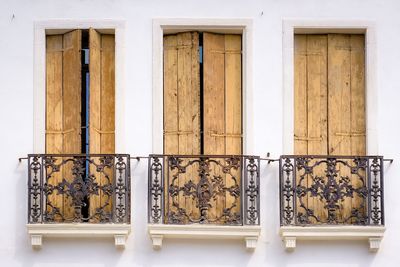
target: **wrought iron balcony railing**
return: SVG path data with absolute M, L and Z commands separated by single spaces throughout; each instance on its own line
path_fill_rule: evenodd
M 152 224 L 193 224 L 197 223 L 204 224 L 235 225 L 259 225 L 260 221 L 259 199 L 260 165 L 260 158 L 256 156 L 218 156 L 202 155 L 198 156 L 188 155 L 149 155 L 148 221 Z
M 130 223 L 130 157 L 126 154 L 91 154 L 87 155 L 75 154 L 64 155 L 50 154 L 30 154 L 28 158 L 28 224 L 49 223 Z
M 285 155 L 280 157 L 280 217 L 282 226 L 332 225 L 384 225 L 383 170 L 383 157 L 379 156 L 289 156 Z

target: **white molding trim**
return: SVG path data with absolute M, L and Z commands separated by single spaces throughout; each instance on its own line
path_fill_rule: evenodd
M 376 45 L 375 22 L 368 20 L 318 19 L 284 19 L 283 22 L 283 113 L 283 150 L 284 154 L 293 154 L 294 148 L 293 133 L 294 135 L 294 33 L 364 33 L 366 37 L 365 44 L 366 69 L 365 70 L 366 94 L 367 152 L 368 155 L 375 155 L 379 154 L 377 124 L 378 104 L 376 60 Z
M 253 104 L 253 42 L 253 24 L 252 19 L 240 18 L 225 19 L 205 18 L 165 18 L 163 19 L 154 19 L 153 22 L 153 107 L 153 128 L 152 132 L 153 136 L 153 142 L 152 149 L 153 153 L 163 153 L 163 34 L 176 32 L 193 30 L 206 31 L 221 33 L 242 33 L 242 68 L 243 76 L 242 80 L 243 104 L 243 154 L 253 154 Z
M 99 19 L 53 19 L 51 20 L 45 20 L 35 21 L 34 34 L 34 92 L 33 133 L 34 145 L 33 147 L 34 153 L 45 153 L 45 107 L 46 97 L 45 93 L 46 81 L 46 34 L 62 33 L 69 29 L 85 29 L 94 28 L 105 33 L 115 32 L 115 124 L 115 148 L 118 153 L 125 153 L 125 101 L 125 64 L 124 60 L 125 54 L 125 21 L 121 20 Z
M 33 248 L 38 249 L 42 247 L 42 241 L 43 237 L 69 237 L 114 237 L 115 243 L 116 248 L 125 248 L 126 240 L 128 236 L 131 231 L 131 224 L 85 224 L 73 223 L 69 224 L 55 223 L 53 224 L 27 224 L 28 233 L 31 239 L 31 244 Z
M 383 238 L 386 228 L 383 226 L 303 226 L 281 226 L 279 233 L 284 244 L 285 249 L 292 252 L 296 247 L 296 240 L 367 240 L 369 243 L 369 250 L 372 252 L 377 252 L 380 246 L 381 241 Z
M 245 241 L 246 249 L 251 251 L 255 249 L 261 230 L 260 226 L 231 226 L 209 225 L 175 225 L 153 224 L 148 224 L 148 231 L 151 238 L 154 249 L 161 249 L 163 238 L 179 238 L 202 239 L 242 239 Z

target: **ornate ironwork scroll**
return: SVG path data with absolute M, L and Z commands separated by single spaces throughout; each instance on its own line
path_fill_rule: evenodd
M 280 211 L 281 225 L 341 224 L 346 225 L 384 225 L 383 200 L 383 157 L 377 156 L 302 156 L 280 156 Z
M 71 222 L 80 223 L 130 223 L 130 156 L 125 154 L 85 155 L 76 154 L 63 155 L 37 154 L 28 156 L 28 223 L 67 223 Z
M 204 155 L 198 156 L 176 155 L 149 155 L 149 223 L 179 224 L 191 224 L 195 223 L 206 224 L 247 225 L 259 225 L 259 157 L 251 156 L 212 156 Z

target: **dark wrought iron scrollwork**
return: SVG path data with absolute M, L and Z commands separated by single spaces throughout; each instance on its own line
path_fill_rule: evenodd
M 353 156 L 280 156 L 280 203 L 281 225 L 337 224 L 356 225 L 383 225 L 383 174 L 381 170 L 383 161 L 383 157 Z
M 184 224 L 200 223 L 205 224 L 251 225 L 259 224 L 259 158 L 250 156 L 191 156 L 151 155 L 149 161 L 149 223 Z
M 70 222 L 81 223 L 87 222 L 92 223 L 130 223 L 130 156 L 123 154 L 112 155 L 108 154 L 102 155 L 77 155 L 73 154 L 65 155 L 38 154 L 36 155 L 28 155 L 29 163 L 28 191 L 29 189 L 28 218 L 28 223 L 50 223 L 59 222 L 66 223 Z

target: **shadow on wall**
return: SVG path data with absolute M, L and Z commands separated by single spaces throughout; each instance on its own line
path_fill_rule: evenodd
M 247 252 L 244 247 L 244 240 L 200 240 L 178 239 L 163 239 L 163 248 L 159 251 L 153 251 L 152 255 L 150 254 L 139 256 L 141 255 L 136 255 L 142 258 L 138 261 L 144 265 L 141 266 L 155 266 L 159 265 L 172 266 L 232 266 L 236 267 L 249 266 L 249 262 L 254 253 L 250 252 Z

